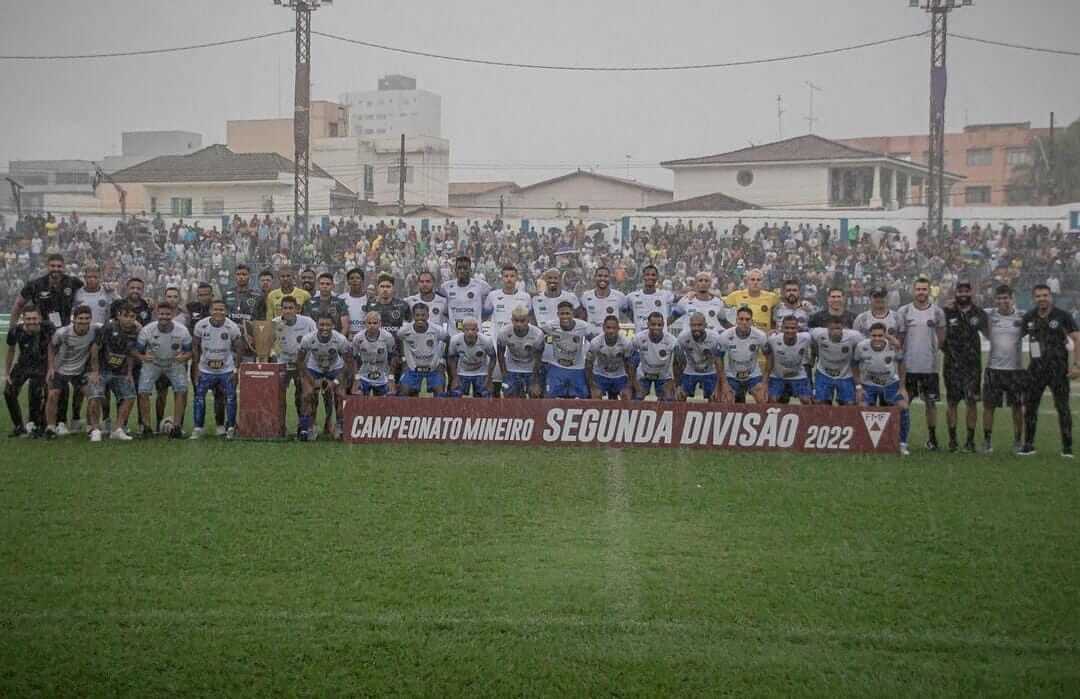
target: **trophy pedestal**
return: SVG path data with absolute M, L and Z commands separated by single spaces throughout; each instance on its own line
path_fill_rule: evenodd
M 286 435 L 285 386 L 286 365 L 279 363 L 256 363 L 241 363 L 239 370 L 239 388 L 237 433 L 240 438 L 271 440 L 284 439 Z

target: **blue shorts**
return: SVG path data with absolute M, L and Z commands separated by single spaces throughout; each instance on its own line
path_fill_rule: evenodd
M 886 386 L 879 386 L 867 384 L 863 384 L 864 398 L 864 404 L 871 407 L 880 405 L 891 406 L 896 404 L 902 398 L 899 394 L 900 388 L 900 382 L 898 381 Z
M 586 379 L 585 369 L 569 369 L 548 364 L 547 367 L 545 387 L 545 396 L 551 398 L 588 398 L 590 394 Z
M 107 390 L 119 400 L 128 400 L 136 397 L 136 391 L 132 379 L 125 373 L 116 374 L 108 371 L 101 371 L 98 383 L 89 385 L 91 398 L 103 399 Z
M 369 382 L 361 377 L 356 384 L 356 393 L 366 396 L 375 396 L 379 397 L 388 395 L 389 391 L 388 383 L 380 383 L 378 384 Z
M 642 400 L 650 394 L 650 389 L 659 401 L 664 398 L 664 391 L 670 378 L 666 379 L 651 379 L 645 378 L 639 375 L 638 382 L 641 392 L 638 398 Z
M 726 376 L 727 384 L 734 393 L 736 398 L 743 397 L 751 392 L 757 385 L 761 383 L 763 377 L 759 375 L 744 380 L 740 380 L 730 376 Z
M 428 391 L 433 393 L 445 387 L 445 377 L 441 370 L 434 370 L 426 372 L 419 372 L 413 369 L 409 369 L 402 373 L 399 385 L 409 392 L 421 392 L 422 382 L 426 377 Z
M 615 399 L 619 398 L 624 389 L 627 387 L 629 381 L 627 376 L 612 378 L 597 375 L 593 374 L 596 384 L 602 395 L 610 399 Z
M 139 369 L 138 380 L 138 394 L 153 394 L 158 378 L 163 376 L 167 378 L 172 387 L 173 393 L 182 393 L 187 391 L 188 385 L 188 376 L 187 367 L 179 364 L 162 367 L 154 363 L 147 364 L 143 363 Z
M 306 366 L 306 370 L 310 378 L 312 378 L 316 383 L 324 379 L 332 382 L 338 379 L 343 369 L 341 368 L 324 371 L 316 370 Z
M 785 379 L 777 377 L 769 377 L 768 386 L 768 395 L 771 402 L 786 397 L 798 397 L 800 400 L 809 399 L 813 396 L 813 390 L 809 378 L 795 379 Z
M 486 387 L 487 376 L 458 376 L 459 390 L 450 392 L 451 396 L 459 397 L 469 395 L 476 397 L 486 398 L 491 396 Z
M 528 393 L 533 381 L 533 373 L 508 371 L 503 378 L 502 385 L 502 391 L 504 396 L 515 397 L 525 397 Z
M 835 397 L 838 403 L 851 405 L 855 402 L 855 386 L 853 378 L 835 379 L 816 370 L 815 375 L 814 397 L 816 402 L 823 403 L 831 403 L 835 392 Z
M 715 374 L 701 375 L 684 373 L 681 378 L 681 387 L 683 391 L 688 397 L 692 397 L 699 385 L 702 387 L 703 394 L 705 399 L 711 399 L 715 393 L 719 377 Z

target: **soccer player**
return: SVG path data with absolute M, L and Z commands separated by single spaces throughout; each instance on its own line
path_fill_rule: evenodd
M 865 337 L 869 337 L 871 327 L 879 323 L 885 326 L 887 339 L 891 342 L 898 343 L 896 339 L 899 334 L 898 330 L 899 326 L 897 313 L 888 307 L 888 290 L 883 287 L 872 289 L 870 293 L 870 308 L 856 316 L 852 328 Z
M 5 356 L 4 387 L 4 397 L 14 428 L 11 437 L 31 434 L 38 437 L 46 426 L 45 407 L 46 376 L 49 364 L 49 344 L 55 328 L 41 317 L 41 313 L 32 302 L 22 306 L 21 322 L 9 327 L 6 340 L 8 348 Z M 23 423 L 19 397 L 22 387 L 28 384 L 28 402 L 29 426 Z
M 193 326 L 189 321 L 187 313 L 179 310 L 181 306 L 181 296 L 179 288 L 175 286 L 169 286 L 164 291 L 163 296 L 163 300 L 173 305 L 177 311 L 173 321 L 189 328 L 189 332 Z
M 699 385 L 702 389 L 704 399 L 717 402 L 720 398 L 718 376 L 722 368 L 722 353 L 719 333 L 708 326 L 708 320 L 702 312 L 694 312 L 689 319 L 688 327 L 681 332 L 677 338 L 677 348 L 683 360 L 680 382 L 676 392 L 676 398 L 682 402 L 695 394 Z
M 293 296 L 285 296 L 281 301 L 282 316 L 274 319 L 275 333 L 278 345 L 275 361 L 286 365 L 285 383 L 287 388 L 290 381 L 293 385 L 294 403 L 298 419 L 303 415 L 303 404 L 302 367 L 298 369 L 297 358 L 303 338 L 317 331 L 316 323 L 311 317 L 298 315 L 298 303 Z
M 105 324 L 109 320 L 111 303 L 115 300 L 115 294 L 104 289 L 101 284 L 99 268 L 90 264 L 83 271 L 84 286 L 75 292 L 75 305 L 87 305 L 91 310 L 94 324 L 99 326 Z
M 491 290 L 490 286 L 482 279 L 473 278 L 471 260 L 468 256 L 459 256 L 455 261 L 455 279 L 446 282 L 441 286 L 442 295 L 446 298 L 447 308 L 447 329 L 459 333 L 462 328 L 462 321 L 466 318 L 482 319 L 485 298 Z
M 660 400 L 673 400 L 675 393 L 675 374 L 674 359 L 677 352 L 678 342 L 676 338 L 665 330 L 665 317 L 659 310 L 649 315 L 647 319 L 647 329 L 636 334 L 632 341 L 633 348 L 638 359 L 637 369 L 635 373 L 635 390 L 637 399 L 642 400 L 651 395 Z
M 586 291 L 582 295 L 580 301 L 586 312 L 586 320 L 597 328 L 601 327 L 609 316 L 615 316 L 617 320 L 622 312 L 627 308 L 626 296 L 621 292 L 610 287 L 610 281 L 611 273 L 608 267 L 601 265 L 594 271 L 594 288 Z
M 1080 333 L 1070 314 L 1054 305 L 1050 288 L 1043 283 L 1032 288 L 1035 307 L 1023 315 L 1024 330 L 1029 340 L 1029 362 L 1027 382 L 1027 396 L 1024 407 L 1025 435 L 1024 444 L 1019 453 L 1024 456 L 1036 454 L 1034 445 L 1040 401 L 1046 388 L 1050 387 L 1058 417 L 1063 457 L 1072 459 L 1072 423 L 1070 405 L 1070 379 L 1080 378 Z M 1073 345 L 1073 359 L 1070 366 L 1067 343 L 1070 339 Z
M 760 358 L 763 353 L 767 338 L 765 331 L 753 326 L 754 311 L 746 305 L 736 310 L 736 325 L 725 330 L 720 335 L 720 346 L 723 353 L 723 370 L 720 374 L 720 385 L 721 401 L 729 402 L 745 403 L 746 395 L 750 394 L 758 404 L 766 401 L 766 387 L 762 382 Z
M 879 405 L 900 407 L 900 453 L 905 456 L 910 455 L 908 440 L 910 429 L 910 416 L 907 395 L 903 387 L 905 382 L 905 370 L 902 351 L 887 336 L 887 326 L 883 323 L 874 323 L 869 329 L 869 336 L 858 344 L 855 351 L 854 365 L 859 377 L 859 387 L 864 406 L 871 407 Z
M 782 283 L 781 292 L 781 301 L 773 308 L 773 315 L 774 327 L 778 330 L 782 330 L 782 323 L 788 317 L 795 317 L 797 333 L 803 333 L 809 330 L 810 305 L 802 299 L 802 290 L 800 282 L 795 279 L 787 279 Z
M 269 319 L 268 310 L 265 306 L 265 300 L 272 289 L 274 277 L 273 272 L 267 268 L 260 272 L 258 277 L 259 289 L 264 301 L 263 310 L 265 314 L 257 319 Z
M 532 310 L 536 324 L 540 327 L 557 323 L 559 319 L 558 307 L 564 302 L 570 302 L 575 318 L 582 303 L 575 294 L 561 289 L 561 273 L 556 269 L 549 269 L 543 273 L 544 287 L 543 293 L 535 295 L 532 300 Z
M 809 332 L 800 330 L 800 317 L 793 313 L 783 316 L 779 324 L 780 332 L 769 335 L 765 351 L 766 357 L 766 367 L 765 372 L 768 377 L 768 398 L 770 402 L 780 403 L 795 397 L 803 405 L 812 403 L 813 392 L 806 368 L 810 360 L 813 340 Z
M 936 432 L 936 404 L 940 395 L 939 363 L 938 352 L 945 339 L 945 319 L 943 309 L 929 301 L 930 281 L 924 277 L 919 277 L 913 284 L 913 301 L 897 311 L 899 337 L 905 360 L 906 371 L 905 386 L 909 403 L 921 397 L 925 405 L 925 412 L 928 435 L 927 450 L 934 451 L 939 450 Z
M 338 296 L 334 295 L 334 279 L 332 273 L 324 272 L 317 277 L 317 294 L 308 300 L 303 306 L 302 314 L 314 319 L 322 315 L 329 315 L 334 321 L 334 326 L 342 335 L 347 335 L 350 328 L 349 309 L 345 301 Z
M 475 319 L 464 319 L 462 331 L 453 335 L 449 341 L 447 353 L 448 368 L 451 379 L 449 395 L 456 397 L 471 395 L 478 398 L 486 398 L 492 395 L 492 370 L 494 365 L 495 349 L 490 337 L 480 334 L 479 322 Z
M 88 367 L 93 379 L 97 378 L 96 354 L 91 351 L 97 339 L 97 330 L 92 324 L 92 313 L 88 306 L 78 306 L 73 310 L 71 324 L 59 328 L 52 336 L 49 346 L 47 382 L 49 388 L 46 409 L 46 438 L 65 436 L 68 432 L 62 423 L 56 424 L 59 404 L 68 388 L 72 393 L 86 390 Z M 91 441 L 100 441 L 101 433 L 91 433 Z
M 963 450 L 969 453 L 975 453 L 975 437 L 978 420 L 978 402 L 981 398 L 982 360 L 981 340 L 983 335 L 989 335 L 988 318 L 986 312 L 972 303 L 972 287 L 968 281 L 959 281 L 955 288 L 954 302 L 943 309 L 946 321 L 943 347 L 944 361 L 943 369 L 947 403 L 947 426 L 949 438 L 949 451 L 954 453 L 958 449 L 957 438 L 958 404 L 963 400 L 966 404 L 966 439 Z
M 234 274 L 234 285 L 223 294 L 226 305 L 228 318 L 245 331 L 247 321 L 266 319 L 265 297 L 261 291 L 250 286 L 251 276 L 250 268 L 242 263 L 237 265 Z M 254 356 L 249 347 L 240 361 L 252 361 Z
M 619 318 L 612 313 L 602 322 L 602 334 L 596 336 L 589 343 L 586 365 L 586 377 L 593 399 L 630 400 L 636 390 L 636 384 L 631 384 L 631 377 L 636 376 L 633 363 L 634 351 L 634 344 L 621 333 Z
M 429 271 L 421 271 L 417 277 L 417 283 L 418 293 L 408 297 L 405 300 L 411 310 L 418 303 L 423 303 L 429 308 L 429 322 L 441 326 L 445 326 L 447 322 L 447 313 L 446 298 L 435 293 L 435 276 Z
M 310 268 L 305 268 L 300 274 L 300 287 L 306 291 L 309 295 L 314 296 L 316 293 L 317 282 L 316 281 L 316 274 L 314 270 Z
M 219 384 L 225 397 L 225 435 L 228 440 L 234 438 L 237 412 L 236 376 L 237 366 L 236 357 L 243 349 L 242 333 L 239 327 L 226 317 L 226 303 L 218 299 L 211 302 L 210 315 L 197 323 L 192 334 L 194 372 L 193 377 L 195 388 L 193 416 L 194 426 L 190 439 L 200 439 L 204 433 L 206 392 Z M 219 393 L 215 392 L 215 404 L 219 399 Z M 219 426 L 218 436 L 223 436 Z
M 835 318 L 840 320 L 842 328 L 849 329 L 853 328 L 855 316 L 852 312 L 846 309 L 846 303 L 844 291 L 838 287 L 829 288 L 825 308 L 812 315 L 809 320 L 810 329 L 821 328 L 828 328 L 831 320 Z
M 515 308 L 523 307 L 527 309 L 531 308 L 531 298 L 528 293 L 517 288 L 518 274 L 516 267 L 512 265 L 505 265 L 501 271 L 502 287 L 491 291 L 486 297 L 484 307 L 484 314 L 490 318 L 490 338 L 497 351 L 499 334 L 502 329 L 511 324 L 511 314 Z M 502 374 L 498 363 L 494 361 L 493 386 L 495 395 L 499 395 L 502 387 Z
M 397 336 L 405 366 L 399 385 L 399 396 L 418 396 L 426 385 L 428 393 L 446 389 L 445 362 L 446 347 L 449 337 L 446 330 L 441 326 L 428 323 L 428 309 L 426 304 L 418 303 L 412 309 L 412 321 L 401 328 Z
M 727 309 L 722 298 L 712 295 L 712 276 L 709 272 L 701 271 L 694 276 L 693 291 L 681 299 L 671 310 L 674 317 L 699 313 L 703 315 L 709 330 L 719 332 L 730 325 L 727 320 Z
M 671 316 L 671 311 L 675 301 L 673 293 L 669 290 L 658 288 L 659 274 L 657 267 L 651 264 L 645 266 L 642 270 L 643 289 L 631 292 L 626 296 L 628 309 L 632 316 L 636 333 L 641 333 L 649 330 L 649 318 L 654 313 L 659 313 L 663 319 L 665 329 Z
M 364 309 L 368 302 L 367 294 L 364 285 L 364 272 L 360 267 L 349 269 L 346 275 L 347 290 L 339 297 L 346 303 L 350 324 L 346 337 L 350 337 L 364 330 L 366 313 Z
M 995 289 L 995 307 L 988 311 L 988 320 L 990 348 L 987 367 L 984 373 L 983 404 L 984 453 L 992 454 L 992 435 L 995 410 L 1003 406 L 1006 401 L 1011 410 L 1014 430 L 1014 453 L 1019 452 L 1023 445 L 1023 409 L 1025 373 L 1022 356 L 1022 340 L 1024 333 L 1023 315 L 1015 307 L 1013 291 L 1010 286 L 1002 284 Z
M 528 394 L 535 398 L 539 398 L 543 392 L 539 379 L 546 336 L 542 330 L 531 323 L 528 309 L 524 306 L 519 306 L 511 311 L 511 324 L 502 328 L 499 332 L 499 339 L 496 345 L 497 359 L 503 378 L 503 383 L 501 393 L 503 397 L 524 397 Z
M 40 314 L 42 321 L 47 321 L 54 329 L 70 324 L 72 311 L 75 304 L 75 295 L 84 286 L 82 281 L 65 273 L 65 263 L 62 255 L 54 253 L 47 256 L 47 273 L 33 279 L 23 286 L 12 308 L 10 322 L 12 326 L 18 323 L 23 308 L 28 304 L 34 304 Z
M 337 420 L 335 437 L 339 437 L 344 417 L 340 403 L 345 397 L 345 388 L 341 380 L 346 367 L 346 359 L 352 365 L 351 346 L 345 336 L 334 330 L 334 319 L 325 314 L 317 319 L 317 331 L 302 338 L 297 357 L 298 366 L 302 366 L 302 391 L 304 402 L 304 411 L 300 418 L 299 436 L 301 441 L 308 441 L 311 437 L 313 414 L 317 406 L 319 392 L 331 391 L 335 397 Z
M 98 380 L 89 386 L 92 403 L 87 410 L 92 424 L 97 426 L 109 395 L 115 396 L 118 402 L 116 427 L 110 431 L 110 438 L 121 441 L 129 441 L 133 438 L 127 434 L 125 427 L 136 398 L 136 392 L 132 374 L 133 363 L 140 327 L 135 319 L 134 308 L 125 303 L 118 306 L 116 319 L 109 320 L 99 329 L 96 350 L 98 357 L 97 365 L 100 369 Z
M 856 346 L 864 339 L 862 335 L 844 326 L 844 319 L 838 315 L 833 315 L 828 318 L 826 327 L 816 327 L 809 330 L 813 341 L 816 358 L 814 373 L 814 403 L 829 405 L 835 400 L 838 405 L 852 405 L 856 403 L 856 384 L 852 371 L 852 362 Z
M 126 302 L 134 309 L 137 322 L 144 327 L 153 320 L 154 307 L 146 301 L 143 295 L 145 285 L 142 279 L 137 277 L 128 278 L 125 288 L 125 298 L 114 300 L 110 307 L 110 318 L 116 318 L 118 309 L 121 303 Z
M 210 317 L 213 298 L 213 288 L 208 282 L 199 282 L 196 288 L 196 300 L 188 303 L 186 308 L 186 323 L 181 320 L 185 315 L 177 312 L 172 322 L 185 325 L 194 338 L 196 326 L 205 319 Z M 224 435 L 226 431 L 226 405 L 228 400 L 223 382 L 212 382 L 211 387 L 214 398 L 214 410 L 215 422 L 219 435 Z M 156 386 L 157 391 L 156 414 L 159 426 L 164 416 L 169 383 L 168 377 L 162 376 L 158 379 Z M 189 366 L 191 386 L 197 387 L 199 370 L 197 358 Z M 193 433 L 193 438 L 199 438 Z
M 779 301 L 779 297 L 775 292 L 762 289 L 764 276 L 761 270 L 756 268 L 748 271 L 746 277 L 747 288 L 737 290 L 727 295 L 724 300 L 727 305 L 738 309 L 744 307 L 749 308 L 752 314 L 752 323 L 755 328 L 767 333 L 772 329 L 772 317 L 773 309 Z
M 381 327 L 381 315 L 375 311 L 369 311 L 365 317 L 365 331 L 354 335 L 351 341 L 356 372 L 353 393 L 364 396 L 384 396 L 396 394 L 395 377 L 398 362 L 397 344 L 393 335 Z
M 547 365 L 545 379 L 545 396 L 551 398 L 588 398 L 590 393 L 585 374 L 585 365 L 589 342 L 597 333 L 586 321 L 574 318 L 575 306 L 570 300 L 564 300 L 558 304 L 558 322 L 541 324 L 547 346 L 544 360 Z
M 135 356 L 141 365 L 137 380 L 137 389 L 142 436 L 152 435 L 155 430 L 144 421 L 150 415 L 149 398 L 154 391 L 157 380 L 161 375 L 167 376 L 173 391 L 173 427 L 169 436 L 175 438 L 183 438 L 182 425 L 185 412 L 188 383 L 186 363 L 191 359 L 192 347 L 191 335 L 187 328 L 172 321 L 176 309 L 168 303 L 162 303 L 157 308 L 157 319 L 141 327 L 137 340 Z
M 267 315 L 265 319 L 270 320 L 280 315 L 280 304 L 283 297 L 289 295 L 293 296 L 302 307 L 310 300 L 311 296 L 309 292 L 294 285 L 294 270 L 288 266 L 282 266 L 278 272 L 279 288 L 271 290 L 266 296 Z
M 204 281 L 198 283 L 196 289 L 196 299 L 185 305 L 186 317 L 178 312 L 172 320 L 183 325 L 191 332 L 200 321 L 210 316 L 212 303 L 214 294 L 212 285 Z M 167 301 L 174 302 L 174 300 L 166 298 Z M 178 294 L 175 300 L 179 300 Z
M 411 308 L 407 302 L 400 298 L 394 296 L 395 280 L 393 276 L 387 273 L 378 275 L 376 297 L 365 306 L 365 313 L 373 311 L 380 313 L 382 328 L 395 335 L 400 328 L 411 319 Z

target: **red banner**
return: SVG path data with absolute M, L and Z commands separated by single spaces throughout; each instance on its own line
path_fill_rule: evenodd
M 385 442 L 407 443 L 453 442 L 543 445 L 635 446 L 783 450 L 823 453 L 897 453 L 899 445 L 899 410 L 890 408 L 691 403 L 505 399 L 373 398 L 347 398 L 344 415 L 344 440 L 355 444 Z

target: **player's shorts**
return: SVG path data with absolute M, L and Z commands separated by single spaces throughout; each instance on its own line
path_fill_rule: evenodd
M 156 390 L 160 393 L 168 390 L 170 386 L 169 380 L 165 375 L 160 375 L 155 383 Z
M 389 394 L 389 386 L 388 382 L 376 383 L 371 382 L 359 376 L 355 383 L 355 393 L 359 395 L 381 397 Z
M 475 397 L 484 398 L 490 397 L 490 392 L 486 389 L 487 379 L 486 375 L 482 376 L 474 376 L 462 375 L 458 377 L 459 386 L 459 390 L 451 392 L 451 395 L 459 397 L 462 396 L 471 395 Z
M 900 392 L 900 382 L 897 381 L 886 386 L 882 386 L 867 384 L 863 384 L 863 399 L 864 405 L 868 407 L 881 406 L 893 406 L 901 399 Z
M 817 370 L 815 374 L 814 398 L 817 403 L 831 403 L 835 395 L 837 402 L 841 404 L 849 405 L 854 403 L 856 395 L 854 379 L 850 377 L 846 378 L 832 378 Z
M 533 374 L 528 372 L 522 372 L 508 371 L 502 382 L 502 390 L 504 396 L 513 397 L 526 397 L 533 380 Z
M 106 391 L 110 392 L 121 401 L 135 398 L 136 392 L 133 380 L 125 373 L 114 373 L 103 370 L 100 374 L 99 381 L 95 384 L 90 384 L 90 397 L 96 399 L 104 399 Z
M 427 380 L 427 390 L 433 393 L 445 388 L 445 378 L 442 370 L 433 370 L 425 372 L 420 372 L 414 369 L 408 369 L 401 375 L 400 385 L 409 392 L 421 392 L 423 378 Z
M 548 364 L 547 368 L 545 386 L 545 397 L 552 398 L 588 398 L 590 394 L 586 379 L 585 369 L 569 369 Z
M 50 389 L 63 391 L 66 387 L 70 386 L 73 391 L 77 391 L 81 389 L 86 385 L 88 380 L 86 375 L 82 373 L 74 375 L 68 375 L 55 372 L 49 385 Z
M 702 375 L 683 373 L 681 380 L 681 387 L 684 393 L 689 397 L 693 396 L 698 386 L 701 386 L 704 398 L 708 400 L 712 398 L 715 393 L 719 377 L 715 374 Z
M 138 394 L 152 394 L 154 390 L 159 377 L 166 377 L 175 393 L 182 393 L 188 390 L 188 374 L 186 366 L 179 364 L 174 364 L 166 367 L 162 367 L 156 364 L 143 364 L 138 380 Z
M 967 367 L 946 367 L 943 375 L 946 391 L 947 400 L 951 403 L 956 403 L 969 400 L 974 401 L 981 400 L 981 365 L 977 362 Z
M 629 379 L 626 375 L 619 377 L 606 377 L 593 374 L 596 385 L 602 396 L 612 399 L 618 399 L 629 383 Z
M 924 402 L 935 402 L 940 400 L 940 381 L 939 374 L 935 373 L 917 373 L 907 372 L 905 379 L 905 387 L 909 396 L 909 400 L 914 401 L 917 397 L 921 397 Z
M 305 367 L 307 374 L 314 382 L 318 383 L 324 380 L 331 382 L 338 381 L 343 371 L 343 367 L 341 368 L 327 370 L 325 371 L 313 369 L 309 367 Z
M 637 399 L 642 400 L 650 394 L 650 392 L 654 393 L 657 399 L 659 400 L 664 398 L 664 391 L 670 378 L 660 378 L 654 379 L 639 375 L 638 382 L 641 392 Z
M 768 382 L 768 396 L 770 401 L 777 401 L 786 398 L 798 397 L 801 401 L 811 399 L 813 395 L 813 387 L 809 378 L 793 379 L 786 379 L 779 377 L 770 376 Z
M 726 376 L 726 382 L 735 395 L 736 399 L 745 398 L 746 395 L 751 393 L 756 386 L 761 383 L 763 377 L 759 375 L 740 380 L 731 376 Z
M 1011 407 L 1022 405 L 1026 389 L 1027 372 L 1023 370 L 1004 370 L 987 368 L 984 373 L 983 396 L 986 404 L 993 408 L 1000 408 L 1007 400 L 1007 405 Z

